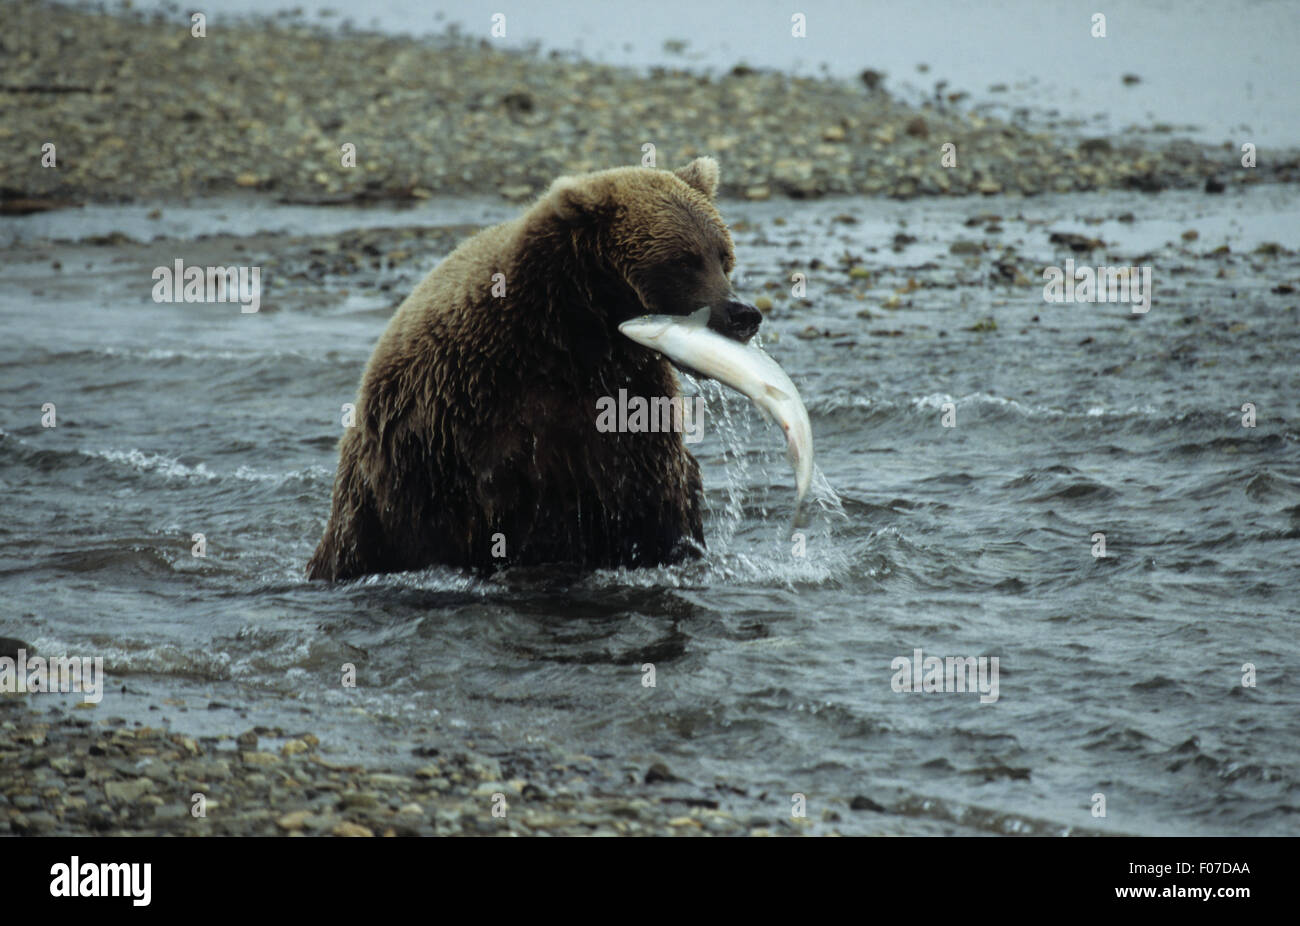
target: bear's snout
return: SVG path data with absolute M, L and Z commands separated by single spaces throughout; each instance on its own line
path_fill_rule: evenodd
M 738 301 L 728 301 L 721 306 L 719 311 L 711 313 L 710 326 L 722 334 L 742 343 L 748 341 L 758 330 L 762 321 L 762 315 L 757 308 Z

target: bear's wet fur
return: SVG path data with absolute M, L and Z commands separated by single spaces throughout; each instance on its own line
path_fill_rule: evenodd
M 559 179 L 519 218 L 474 234 L 438 265 L 397 309 L 363 372 L 354 425 L 342 437 L 330 519 L 307 569 L 309 577 L 338 580 L 442 564 L 485 572 L 507 565 L 574 564 L 586 567 L 640 566 L 671 563 L 703 549 L 700 470 L 677 432 L 603 433 L 596 428 L 597 400 L 625 388 L 632 396 L 677 396 L 677 377 L 668 360 L 619 334 L 618 323 L 643 314 L 689 315 L 701 306 L 710 306 L 710 327 L 743 342 L 753 335 L 761 318 L 757 310 L 735 300 L 728 279 L 735 259 L 729 233 L 713 203 L 719 175 L 716 161 L 701 157 L 677 171 L 625 167 Z

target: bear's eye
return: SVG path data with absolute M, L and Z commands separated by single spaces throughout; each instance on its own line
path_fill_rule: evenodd
M 671 262 L 674 267 L 680 270 L 687 271 L 691 271 L 700 269 L 703 263 L 699 255 L 693 254 L 686 254 L 676 258 Z

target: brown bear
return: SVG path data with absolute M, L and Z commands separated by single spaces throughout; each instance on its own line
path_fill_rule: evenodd
M 355 422 L 342 437 L 330 519 L 307 569 L 310 578 L 339 579 L 443 564 L 486 572 L 505 565 L 572 564 L 587 567 L 640 566 L 673 562 L 702 549 L 701 477 L 678 432 L 604 433 L 595 426 L 598 399 L 626 390 L 631 396 L 677 396 L 677 378 L 667 359 L 619 334 L 619 323 L 642 314 L 688 315 L 707 305 L 710 328 L 742 342 L 756 333 L 762 315 L 735 298 L 729 278 L 734 265 L 733 241 L 714 204 L 719 168 L 712 158 L 699 158 L 677 171 L 621 168 L 558 179 L 520 218 L 476 233 L 439 264 L 397 309 L 362 375 Z

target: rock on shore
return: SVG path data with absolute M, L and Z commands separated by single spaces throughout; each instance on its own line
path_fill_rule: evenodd
M 589 756 L 568 756 L 542 750 L 497 758 L 447 743 L 417 748 L 410 761 L 395 767 L 370 767 L 326 751 L 313 733 L 257 728 L 235 735 L 192 738 L 177 731 L 126 724 L 123 720 L 60 711 L 38 714 L 19 700 L 0 701 L 0 835 L 304 835 L 350 837 L 421 835 L 788 835 L 811 830 L 813 821 L 735 816 L 720 805 L 718 790 L 679 781 L 641 782 L 644 775 L 611 767 Z
M 255 22 L 209 19 L 205 38 L 191 36 L 189 14 L 113 15 L 20 0 L 6 4 L 0 52 L 0 208 L 18 213 L 81 200 L 118 200 L 254 190 L 305 202 L 416 198 L 448 193 L 492 192 L 524 200 L 561 174 L 642 162 L 642 145 L 653 143 L 659 165 L 672 166 L 704 153 L 724 164 L 722 193 L 755 199 L 853 193 L 896 196 L 1061 192 L 1113 188 L 1157 189 L 1300 178 L 1296 156 L 1265 158 L 1256 170 L 1241 169 L 1236 151 L 1172 141 L 1158 150 L 1122 140 L 1066 140 L 962 111 L 944 100 L 911 107 L 890 96 L 879 78 L 873 84 L 805 78 L 738 67 L 719 77 L 663 68 L 648 74 L 599 64 L 499 50 L 486 41 L 450 36 L 424 39 L 319 30 L 292 18 Z M 55 144 L 57 167 L 41 167 L 42 145 Z M 942 147 L 956 145 L 956 166 L 941 167 Z M 355 146 L 355 166 L 343 166 L 345 144 Z

